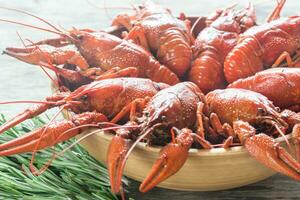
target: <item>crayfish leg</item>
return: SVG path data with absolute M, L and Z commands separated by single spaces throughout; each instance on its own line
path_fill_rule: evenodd
M 116 123 L 124 117 L 129 114 L 130 116 L 130 121 L 135 121 L 137 114 L 137 108 L 144 108 L 146 104 L 149 100 L 149 98 L 147 97 L 143 98 L 138 98 L 134 100 L 124 107 L 110 122 L 112 123 Z
M 115 68 L 113 68 L 106 72 L 100 75 L 95 78 L 96 81 L 112 78 L 125 77 L 138 77 L 138 69 L 135 67 L 129 67 L 124 69 L 120 69 L 117 67 Z
M 280 14 L 283 7 L 286 1 L 287 0 L 279 0 L 281 1 L 277 1 L 277 5 L 273 11 L 267 19 L 267 21 L 268 23 L 279 18 L 280 18 Z
M 297 113 L 289 109 L 284 109 L 286 110 L 283 110 L 280 114 L 283 119 L 287 122 L 289 126 L 293 127 L 298 124 L 300 123 L 300 113 Z
M 120 14 L 122 15 L 118 15 L 112 22 L 112 26 L 124 26 L 127 30 L 131 30 L 133 27 L 132 23 L 130 22 L 135 18 L 126 14 Z
M 288 68 L 289 67 L 293 67 L 294 65 L 291 55 L 286 51 L 284 51 L 276 60 L 272 66 L 272 68 L 279 67 L 282 62 L 286 60 Z
M 226 149 L 230 147 L 233 143 L 233 138 L 234 140 L 233 136 L 229 136 L 224 142 L 222 145 L 223 148 Z
M 141 24 L 136 24 L 130 31 L 126 36 L 124 39 L 128 40 L 132 40 L 135 43 L 141 46 L 145 49 L 149 51 L 150 51 L 150 47 L 149 47 L 147 39 L 145 33 L 145 31 Z
M 203 114 L 204 104 L 203 102 L 199 102 L 197 105 L 197 109 L 196 113 L 197 117 L 197 135 L 198 135 L 203 138 L 205 137 L 204 129 L 203 120 Z

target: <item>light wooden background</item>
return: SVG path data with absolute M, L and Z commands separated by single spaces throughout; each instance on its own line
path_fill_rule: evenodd
M 47 19 L 53 23 L 67 29 L 71 27 L 101 29 L 109 26 L 112 17 L 125 10 L 117 10 L 113 9 L 105 10 L 98 8 L 92 4 L 102 7 L 107 6 L 123 6 L 130 7 L 130 4 L 140 3 L 142 1 L 94 0 L 64 0 L 60 1 L 46 0 L 0 0 L 0 6 L 5 6 L 23 9 L 38 15 Z M 216 192 L 183 192 L 160 189 L 157 188 L 146 194 L 142 194 L 138 192 L 138 183 L 133 181 L 129 189 L 131 196 L 138 200 L 144 199 L 151 200 L 158 199 L 162 200 L 169 199 L 182 200 L 227 199 L 225 200 L 241 199 L 245 200 L 256 199 L 262 200 L 269 199 L 300 199 L 300 184 L 288 178 L 279 175 L 275 175 L 267 180 L 248 186 L 236 189 Z M 50 81 L 46 76 L 38 67 L 20 62 L 4 55 L 0 57 L 0 101 L 13 100 L 38 100 L 50 95 Z M 188 0 L 183 1 L 167 0 L 162 0 L 158 1 L 154 1 L 169 7 L 176 16 L 180 11 L 193 16 L 208 15 L 217 8 L 222 8 L 237 2 L 241 6 L 247 5 L 248 1 L 244 0 Z M 0 22 L 0 50 L 2 51 L 5 47 L 22 45 L 16 33 L 17 30 L 23 38 L 28 38 L 32 40 L 36 40 L 55 36 L 44 32 Z M 254 0 L 257 12 L 258 20 L 262 22 L 271 11 L 276 3 L 275 0 Z M 41 26 L 43 25 L 32 18 L 24 15 L 15 13 L 10 11 L 0 10 L 0 18 L 11 19 Z M 4 113 L 8 116 L 12 116 L 25 109 L 28 105 L 15 104 L 13 105 L 0 105 L 0 113 Z M 283 11 L 282 15 L 287 16 L 299 14 L 300 8 L 300 4 L 299 0 L 286 0 L 288 1 Z

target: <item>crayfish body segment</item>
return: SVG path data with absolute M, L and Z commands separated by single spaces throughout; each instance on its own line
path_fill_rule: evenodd
M 196 39 L 194 49 L 194 54 L 195 58 L 188 76 L 190 81 L 196 83 L 201 90 L 206 93 L 212 90 L 217 89 L 225 88 L 226 82 L 223 70 L 223 64 L 227 55 L 234 47 L 237 43 L 240 34 L 249 28 L 255 25 L 256 16 L 252 4 L 249 7 L 241 11 L 236 11 L 232 8 L 228 8 L 220 11 L 219 16 L 212 19 L 207 20 L 208 26 L 200 32 Z
M 237 80 L 228 86 L 228 88 L 241 88 L 251 90 L 259 93 L 264 95 L 270 99 L 274 104 L 282 109 L 287 108 L 294 106 L 298 106 L 300 103 L 300 68 L 272 68 L 259 72 L 252 76 L 242 79 Z

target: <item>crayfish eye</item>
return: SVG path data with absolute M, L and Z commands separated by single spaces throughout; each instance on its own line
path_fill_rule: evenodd
M 280 107 L 275 107 L 275 109 L 278 113 L 279 112 L 281 111 Z
M 82 40 L 84 36 L 82 34 L 78 34 L 77 36 L 76 34 L 76 38 L 80 40 Z
M 266 110 L 262 108 L 258 108 L 258 113 L 256 114 L 261 115 L 266 115 L 267 113 L 267 111 Z
M 84 101 L 87 100 L 88 96 L 87 98 L 87 95 L 84 95 L 80 97 L 80 100 Z
M 144 113 L 146 117 L 150 117 L 150 113 L 148 112 L 146 112 Z
M 161 116 L 161 119 L 164 123 L 167 119 L 166 116 L 162 115 L 164 116 Z

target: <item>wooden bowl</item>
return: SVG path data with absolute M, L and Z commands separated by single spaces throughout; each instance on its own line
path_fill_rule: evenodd
M 265 179 L 277 173 L 266 167 L 251 157 L 243 146 L 238 146 L 227 149 L 221 148 L 215 148 L 210 150 L 198 149 L 189 149 L 189 156 L 186 162 L 178 172 L 164 181 L 157 185 L 157 187 L 185 191 L 215 191 L 235 188 L 251 184 Z M 144 180 L 151 168 L 153 164 L 159 156 L 160 147 L 154 147 L 145 145 L 145 143 L 139 143 L 131 153 L 126 163 L 124 171 L 124 175 L 140 182 Z M 113 136 L 111 133 L 108 133 L 92 128 L 83 132 L 75 138 L 79 139 L 92 132 L 96 132 L 80 141 L 79 144 L 89 152 L 89 154 L 102 163 L 106 163 L 107 151 L 111 140 Z M 63 111 L 63 114 L 66 119 L 71 119 L 71 113 L 67 111 Z M 281 146 L 286 147 L 283 138 L 277 138 L 275 141 L 283 144 Z M 291 136 L 287 135 L 286 137 L 290 140 Z
M 275 172 L 265 167 L 252 158 L 243 147 L 233 147 L 227 150 L 221 148 L 217 148 L 210 150 L 203 150 L 191 149 L 187 160 L 183 167 L 174 175 L 158 185 L 158 187 L 188 191 L 214 191 L 235 188 L 257 182 L 272 176 Z M 143 142 L 137 145 L 130 155 L 125 168 L 124 175 L 138 181 L 142 181 L 150 170 L 154 162 L 159 156 L 160 148 L 146 146 Z M 99 131 L 83 140 L 79 143 L 94 157 L 101 162 L 106 162 L 106 155 L 109 144 L 113 135 Z M 195 27 L 194 34 L 197 35 L 205 26 L 205 18 L 201 18 Z M 106 30 L 106 31 L 119 37 L 124 29 L 121 27 L 112 27 Z M 90 129 L 77 137 L 79 138 L 96 129 Z M 189 19 L 194 23 L 199 18 L 193 17 Z M 65 113 L 65 117 L 68 118 L 69 113 Z
M 174 175 L 158 185 L 158 187 L 187 191 L 214 191 L 235 188 L 257 182 L 272 176 L 275 172 L 259 163 L 248 154 L 244 147 L 233 147 L 227 150 L 223 148 L 217 148 L 209 150 L 203 150 L 191 149 L 187 160 L 183 167 Z M 154 162 L 159 156 L 160 148 L 147 146 L 143 143 L 139 143 L 130 155 L 125 168 L 124 175 L 138 181 L 142 181 L 150 170 Z M 93 157 L 100 161 L 105 163 L 107 151 L 109 144 L 113 135 L 99 131 L 96 133 L 81 141 L 80 143 Z M 95 129 L 91 129 L 78 136 L 79 138 L 91 131 L 95 131 Z M 282 138 L 278 138 L 277 141 L 281 142 Z

